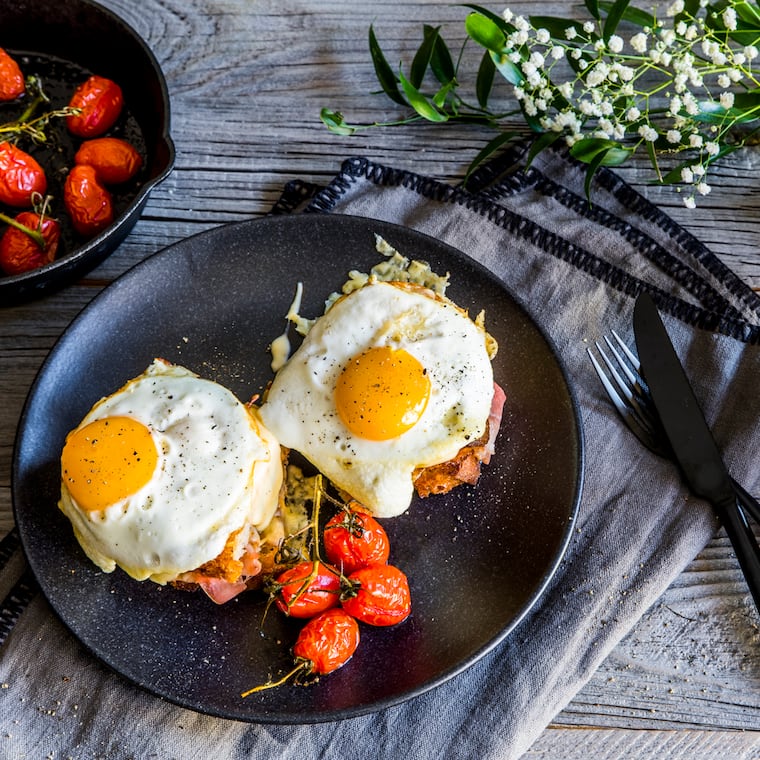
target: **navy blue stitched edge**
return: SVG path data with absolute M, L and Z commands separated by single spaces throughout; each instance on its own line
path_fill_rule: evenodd
M 760 295 L 752 290 L 705 245 L 659 208 L 650 202 L 617 174 L 607 167 L 600 167 L 593 180 L 629 209 L 660 228 L 670 236 L 731 293 L 752 311 L 760 316 Z M 515 165 L 524 159 L 529 144 L 527 140 L 512 146 L 498 155 L 473 174 L 467 186 L 471 190 L 485 191 L 488 186 L 498 182 L 504 182 L 504 189 L 512 194 L 532 184 L 532 179 L 525 172 Z M 561 156 L 562 160 L 574 165 L 580 172 L 585 172 L 587 166 L 573 158 L 564 146 L 555 145 L 545 149 Z
M 659 308 L 689 324 L 713 332 L 719 332 L 746 343 L 760 344 L 760 328 L 739 320 L 698 307 L 633 277 L 587 251 L 568 242 L 538 225 L 487 200 L 429 178 L 406 171 L 376 164 L 365 158 L 349 158 L 344 161 L 340 172 L 328 186 L 317 193 L 305 211 L 328 213 L 357 178 L 363 177 L 376 184 L 390 186 L 404 186 L 431 200 L 458 203 L 479 213 L 517 236 L 529 241 L 551 255 L 562 259 L 620 291 L 634 298 L 642 291 L 648 291 L 656 301 Z M 674 229 L 682 229 L 671 220 Z
M 31 570 L 27 568 L 0 605 L 0 648 L 2 646 L 15 625 L 18 619 L 37 593 L 39 588 Z
M 541 194 L 554 198 L 562 205 L 583 217 L 615 232 L 632 245 L 642 256 L 651 261 L 659 268 L 701 301 L 703 307 L 733 319 L 742 320 L 742 314 L 696 272 L 684 262 L 675 257 L 643 231 L 599 206 L 591 204 L 583 197 L 560 185 L 536 169 L 531 167 L 523 172 L 528 182 L 522 184 L 533 186 Z M 497 204 L 504 194 L 502 189 L 505 184 L 509 195 L 514 191 L 514 176 L 511 176 L 482 191 L 481 196 Z

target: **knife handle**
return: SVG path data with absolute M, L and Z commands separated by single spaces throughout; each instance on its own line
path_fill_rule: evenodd
M 760 548 L 741 508 L 737 497 L 728 501 L 714 504 L 716 511 L 723 523 L 724 527 L 733 547 L 758 612 L 760 612 Z

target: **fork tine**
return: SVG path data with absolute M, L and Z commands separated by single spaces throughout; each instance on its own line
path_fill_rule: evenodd
M 589 347 L 587 352 L 594 368 L 607 394 L 615 408 L 629 428 L 644 446 L 656 452 L 661 450 L 657 440 L 650 429 L 645 425 L 640 416 L 635 411 L 633 407 L 626 402 L 612 383 Z M 598 350 L 610 372 L 622 389 L 625 385 L 611 362 L 597 342 Z
M 633 372 L 608 337 L 604 336 L 605 342 L 617 361 L 620 368 L 629 382 L 624 382 L 616 367 L 605 354 L 597 342 L 596 345 L 609 371 L 638 418 L 639 423 L 654 436 L 656 431 L 651 421 L 651 407 L 647 401 L 640 377 L 637 373 Z M 630 350 L 623 342 L 624 353 L 630 354 Z
M 611 331 L 618 345 L 622 350 L 631 364 L 639 375 L 641 370 L 640 363 L 637 356 L 633 353 L 629 347 L 614 329 Z

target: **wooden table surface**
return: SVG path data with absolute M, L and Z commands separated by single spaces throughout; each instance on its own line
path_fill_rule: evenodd
M 297 177 L 323 183 L 336 173 L 343 157 L 358 155 L 453 182 L 460 181 L 471 158 L 491 134 L 474 128 L 433 126 L 371 131 L 349 138 L 330 135 L 318 119 L 321 106 L 340 108 L 354 121 L 372 121 L 393 113 L 390 102 L 379 95 L 368 51 L 367 30 L 373 23 L 391 61 L 409 58 L 419 41 L 423 22 L 441 26 L 452 46 L 462 40 L 466 8 L 432 0 L 289 0 L 103 0 L 103 4 L 120 14 L 152 47 L 165 73 L 172 101 L 172 135 L 177 147 L 176 167 L 170 177 L 154 191 L 142 218 L 118 251 L 76 285 L 37 301 L 0 311 L 0 535 L 12 527 L 10 476 L 13 440 L 25 396 L 46 353 L 76 314 L 111 280 L 139 261 L 168 244 L 205 229 L 266 214 L 286 181 Z M 721 531 L 651 609 L 529 751 L 527 757 L 582 758 L 591 750 L 597 758 L 649 757 L 760 758 L 760 633 L 730 544 Z M 760 288 L 760 258 L 756 246 L 760 231 L 759 152 L 752 148 L 726 161 L 712 178 L 713 192 L 690 212 L 672 191 L 650 187 L 644 162 L 622 168 L 619 173 L 706 244 L 754 288 Z M 570 15 L 581 11 L 567 0 L 532 2 L 523 0 L 512 6 L 516 11 Z

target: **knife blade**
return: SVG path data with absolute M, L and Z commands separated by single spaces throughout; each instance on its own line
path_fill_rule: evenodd
M 633 319 L 634 331 L 642 376 L 649 388 L 652 398 L 684 479 L 694 494 L 710 502 L 720 518 L 729 537 L 757 607 L 760 612 L 760 549 L 737 501 L 737 494 L 717 445 L 688 379 L 672 344 L 652 298 L 643 292 L 636 300 Z

